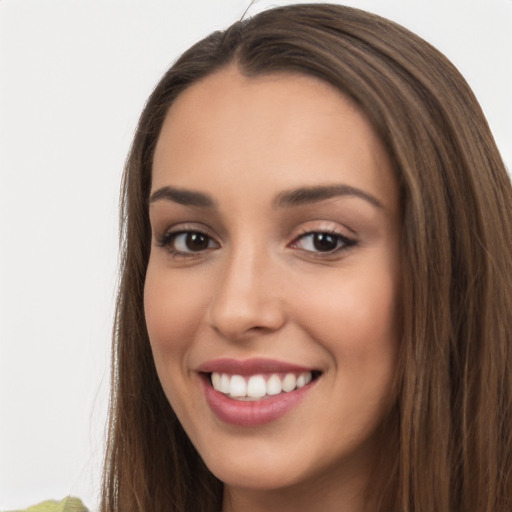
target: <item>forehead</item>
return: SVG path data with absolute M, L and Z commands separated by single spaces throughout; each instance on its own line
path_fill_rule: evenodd
M 169 112 L 171 116 L 180 114 L 183 109 L 189 110 L 192 102 L 197 105 L 201 105 L 205 110 L 197 111 L 197 114 L 205 115 L 214 110 L 220 105 L 237 113 L 243 107 L 249 114 L 254 107 L 253 113 L 260 112 L 259 106 L 265 106 L 279 107 L 279 114 L 286 112 L 291 106 L 294 114 L 313 109 L 324 111 L 330 111 L 335 108 L 346 110 L 357 110 L 355 105 L 347 96 L 330 84 L 313 76 L 302 73 L 279 72 L 248 76 L 244 74 L 233 64 L 214 73 L 191 85 L 181 93 L 171 107 Z M 299 100 L 308 100 L 301 107 L 295 102 Z
M 254 133 L 254 127 L 266 122 L 266 134 L 270 137 L 275 135 L 281 128 L 286 128 L 290 136 L 298 136 L 300 131 L 305 132 L 303 122 L 307 121 L 312 131 L 316 128 L 310 124 L 316 122 L 322 123 L 327 117 L 350 118 L 352 124 L 357 122 L 370 138 L 374 138 L 374 133 L 366 119 L 349 98 L 331 85 L 312 76 L 296 73 L 274 73 L 250 77 L 243 74 L 233 65 L 208 76 L 187 88 L 177 98 L 171 106 L 163 126 L 162 135 L 189 136 L 190 132 L 197 133 L 202 128 L 210 129 L 213 122 L 219 129 L 230 130 L 239 137 L 244 134 L 261 137 L 263 133 Z M 179 133 L 169 133 L 179 121 Z
M 256 181 L 274 184 L 282 189 L 339 181 L 358 186 L 367 182 L 374 188 L 394 188 L 394 178 L 385 149 L 366 117 L 348 97 L 326 82 L 303 74 L 278 73 L 253 77 L 246 77 L 233 66 L 215 73 L 189 87 L 178 97 L 170 108 L 157 143 L 153 165 L 153 189 L 170 184 L 187 188 L 194 176 L 198 185 L 213 186 L 221 182 L 228 186 L 239 182 L 256 186 Z

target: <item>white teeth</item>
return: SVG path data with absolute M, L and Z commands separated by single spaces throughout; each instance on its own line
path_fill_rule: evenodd
M 294 374 L 290 373 L 287 373 L 282 383 L 282 387 L 283 391 L 288 392 L 293 391 L 296 387 L 296 378 Z
M 252 399 L 258 399 L 267 396 L 277 395 L 283 392 L 289 392 L 303 387 L 313 380 L 311 372 L 304 372 L 300 374 L 288 373 L 284 375 L 273 374 L 266 379 L 264 375 L 259 374 L 248 377 L 244 377 L 239 375 L 231 375 L 223 373 L 213 372 L 211 375 L 211 382 L 214 389 L 233 398 L 241 399 L 245 398 Z
M 303 387 L 308 384 L 311 380 L 312 376 L 310 372 L 300 374 L 297 379 L 297 388 L 299 388 Z
M 242 397 L 247 396 L 247 386 L 245 380 L 242 376 L 237 375 L 233 375 L 230 380 L 229 392 L 230 396 L 235 397 Z
M 265 396 L 266 392 L 266 384 L 263 376 L 260 375 L 250 376 L 247 386 L 247 397 L 257 398 Z
M 276 395 L 280 393 L 281 393 L 282 389 L 281 381 L 278 375 L 274 374 L 272 374 L 270 378 L 268 380 L 266 384 L 267 391 L 266 389 L 266 391 L 268 395 Z
M 220 383 L 220 384 L 219 388 L 215 388 L 215 385 L 213 385 L 215 389 L 225 394 L 229 394 L 230 390 L 230 379 L 228 375 L 226 374 L 221 374 Z M 213 373 L 212 376 L 214 375 Z
M 218 373 L 213 372 L 211 376 L 212 386 L 217 390 L 221 388 L 221 375 Z

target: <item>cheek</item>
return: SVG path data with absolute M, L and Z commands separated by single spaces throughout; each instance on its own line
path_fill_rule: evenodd
M 149 263 L 144 290 L 144 308 L 147 328 L 154 356 L 156 362 L 167 353 L 171 355 L 179 353 L 186 349 L 190 339 L 198 328 L 202 320 L 205 298 L 204 294 L 205 286 L 195 286 L 186 279 L 181 279 L 170 272 L 162 271 Z
M 302 312 L 300 316 L 303 328 L 326 349 L 333 359 L 334 366 L 342 369 L 342 375 L 349 376 L 362 381 L 366 378 L 365 386 L 378 379 L 388 380 L 393 375 L 395 369 L 399 335 L 397 306 L 398 302 L 397 283 L 391 272 L 376 274 L 346 276 L 341 279 L 326 278 L 323 282 L 316 282 L 315 293 L 308 292 L 300 293 L 296 306 Z
M 304 319 L 310 325 L 324 333 L 323 337 L 338 339 L 342 337 L 349 336 L 363 343 L 369 339 L 395 337 L 397 294 L 395 280 L 386 275 L 374 279 L 368 278 L 364 279 L 349 277 L 338 279 L 326 278 L 323 283 L 316 282 L 315 293 L 306 290 L 299 295 Z
M 202 316 L 205 287 L 194 286 L 187 280 L 180 279 L 167 269 L 153 265 L 149 262 L 144 291 L 144 306 L 146 322 L 151 348 L 158 376 L 165 393 L 174 411 L 186 425 L 190 422 L 191 402 L 188 398 L 188 387 L 187 383 L 188 369 L 187 359 L 192 340 L 202 320 Z
M 347 279 L 334 285 L 324 287 L 324 291 L 308 301 L 307 307 L 302 309 L 309 312 L 304 321 L 309 323 L 307 329 L 326 350 L 332 359 L 332 371 L 325 375 L 327 381 L 332 387 L 334 395 L 338 397 L 337 406 L 330 410 L 328 423 L 342 425 L 358 439 L 369 435 L 375 430 L 392 406 L 396 398 L 395 387 L 399 333 L 397 327 L 397 288 L 395 280 L 384 274 L 366 279 Z M 324 435 L 330 435 L 328 429 Z

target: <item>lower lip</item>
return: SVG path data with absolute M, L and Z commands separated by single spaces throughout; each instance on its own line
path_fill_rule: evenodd
M 257 401 L 245 401 L 232 399 L 214 389 L 209 382 L 209 377 L 200 378 L 208 405 L 217 417 L 224 422 L 237 426 L 248 427 L 259 426 L 276 420 L 282 417 L 289 411 L 298 405 L 310 390 L 316 381 L 314 381 L 303 387 L 290 392 L 268 397 Z

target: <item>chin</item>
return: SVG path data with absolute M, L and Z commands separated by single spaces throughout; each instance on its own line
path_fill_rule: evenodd
M 249 463 L 245 464 L 241 461 L 237 461 L 237 465 L 219 464 L 209 467 L 214 475 L 226 485 L 232 488 L 240 488 L 258 491 L 271 491 L 291 487 L 303 480 L 306 475 L 303 475 L 292 472 L 290 467 L 276 467 L 262 466 Z
M 218 449 L 211 450 L 212 443 L 208 443 L 206 450 L 198 450 L 209 470 L 220 480 L 225 484 L 232 487 L 259 490 L 272 490 L 292 486 L 303 479 L 307 478 L 303 468 L 311 465 L 302 465 L 300 456 L 290 456 L 289 450 L 276 448 L 260 443 L 255 443 L 250 446 L 242 442 L 233 447 L 229 447 L 216 444 Z

